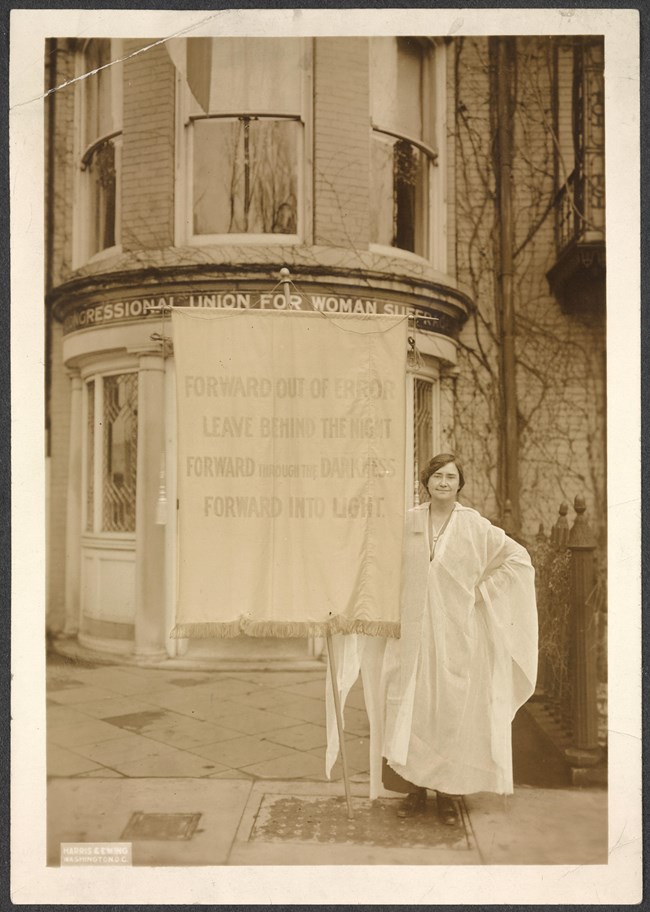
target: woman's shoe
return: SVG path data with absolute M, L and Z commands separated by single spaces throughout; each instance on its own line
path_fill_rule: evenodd
M 437 793 L 437 802 L 438 816 L 442 824 L 448 826 L 455 826 L 459 821 L 459 812 L 457 803 L 454 797 L 441 793 Z
M 397 811 L 397 816 L 401 818 L 407 818 L 424 810 L 426 799 L 426 789 L 421 788 L 414 792 L 409 793 L 405 799 L 403 799 Z

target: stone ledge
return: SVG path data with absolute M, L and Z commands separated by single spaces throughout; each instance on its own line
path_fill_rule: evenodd
M 125 666 L 171 671 L 234 672 L 239 671 L 294 671 L 298 672 L 311 671 L 323 672 L 325 667 L 324 658 L 302 659 L 272 658 L 249 659 L 227 659 L 220 657 L 213 658 L 202 656 L 194 658 L 182 656 L 150 661 L 145 661 L 131 653 L 120 653 L 98 652 L 83 646 L 74 638 L 62 637 L 55 637 L 48 643 L 51 652 L 76 662 L 92 665 Z

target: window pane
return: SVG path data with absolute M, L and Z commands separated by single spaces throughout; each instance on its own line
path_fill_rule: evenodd
M 86 440 L 86 477 L 87 481 L 86 494 L 86 530 L 91 533 L 94 529 L 94 444 L 95 436 L 94 432 L 95 418 L 95 381 L 90 381 L 87 385 L 87 417 Z
M 137 436 L 137 373 L 130 373 L 104 378 L 103 451 L 103 531 L 120 532 L 135 532 Z
M 236 121 L 224 120 L 199 120 L 194 123 L 194 162 L 193 230 L 195 235 L 216 234 L 259 234 L 268 233 L 295 234 L 297 230 L 297 203 L 298 143 L 301 127 L 297 121 L 255 120 L 240 118 Z
M 427 256 L 428 213 L 429 209 L 429 159 L 419 148 L 406 141 L 375 132 L 372 145 L 372 171 L 370 209 L 372 242 L 411 251 L 421 256 Z
M 432 382 L 417 378 L 414 383 L 414 489 L 418 491 L 419 481 L 419 476 L 432 456 L 433 426 L 432 393 Z

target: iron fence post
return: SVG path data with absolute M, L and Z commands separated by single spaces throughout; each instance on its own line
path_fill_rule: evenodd
M 573 729 L 572 745 L 564 752 L 573 767 L 590 767 L 596 764 L 601 756 L 598 741 L 597 678 L 597 639 L 596 619 L 590 599 L 595 585 L 595 569 L 594 556 L 596 541 L 585 515 L 586 509 L 584 498 L 576 496 L 574 503 L 576 517 L 569 534 L 568 547 L 571 553 L 570 568 L 570 587 L 572 658 L 573 671 L 572 675 Z

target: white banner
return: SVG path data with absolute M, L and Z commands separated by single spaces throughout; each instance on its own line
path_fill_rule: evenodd
M 404 497 L 406 316 L 367 315 L 330 317 L 312 312 L 239 312 L 174 310 L 172 315 L 178 404 L 179 578 L 175 637 L 323 635 L 328 632 L 350 632 L 399 636 L 399 593 Z

